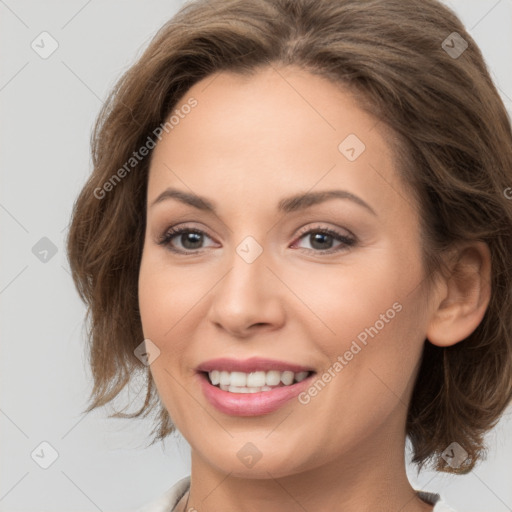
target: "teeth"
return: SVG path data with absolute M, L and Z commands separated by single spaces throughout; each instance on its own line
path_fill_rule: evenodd
M 254 393 L 264 391 L 269 391 L 281 384 L 287 386 L 297 382 L 303 381 L 310 373 L 306 371 L 295 373 L 291 371 L 259 371 L 247 373 L 241 372 L 231 372 L 215 370 L 208 373 L 211 384 L 220 387 L 220 389 L 234 393 Z
M 281 372 L 277 371 L 270 371 L 266 372 L 266 385 L 269 386 L 278 386 L 281 380 Z
M 307 377 L 309 372 L 303 371 L 305 372 L 300 372 L 295 375 L 295 379 L 297 382 L 301 382 L 303 380 Z
M 265 386 L 266 382 L 266 373 L 263 371 L 256 371 L 258 372 L 253 372 L 248 374 L 247 377 L 246 382 L 247 387 L 260 387 Z
M 213 371 L 209 373 L 210 380 L 213 385 L 218 385 L 220 382 L 220 372 L 216 370 Z
M 240 387 L 246 387 L 247 385 L 247 374 L 242 372 L 231 372 L 230 377 L 230 388 L 231 386 Z
M 281 375 L 281 382 L 285 385 L 290 385 L 293 383 L 294 377 L 294 373 L 290 371 L 284 371 Z

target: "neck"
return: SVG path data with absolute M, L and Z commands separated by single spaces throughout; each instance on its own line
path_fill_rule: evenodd
M 421 501 L 407 479 L 404 454 L 405 436 L 396 436 L 397 430 L 392 430 L 363 443 L 317 467 L 310 460 L 310 468 L 293 474 L 276 478 L 271 471 L 252 479 L 250 470 L 244 473 L 222 472 L 192 450 L 191 486 L 186 509 L 204 512 L 261 512 L 277 512 L 303 510 L 318 512 L 363 512 L 376 510 L 410 512 L 431 512 L 433 507 Z

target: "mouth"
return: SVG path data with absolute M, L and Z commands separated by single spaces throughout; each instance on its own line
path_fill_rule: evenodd
M 197 371 L 203 393 L 208 402 L 221 412 L 225 414 L 237 416 L 257 416 L 271 413 L 282 407 L 289 401 L 309 386 L 316 371 L 307 367 L 280 361 L 252 358 L 244 361 L 229 359 L 218 359 L 206 362 L 198 366 Z
M 223 370 L 213 370 L 209 372 L 201 372 L 208 380 L 211 385 L 228 392 L 233 393 L 250 393 L 269 392 L 278 387 L 291 386 L 301 382 L 311 376 L 315 372 L 309 371 L 294 372 L 287 370 L 281 371 L 277 370 L 257 371 L 248 373 L 236 371 L 230 372 Z

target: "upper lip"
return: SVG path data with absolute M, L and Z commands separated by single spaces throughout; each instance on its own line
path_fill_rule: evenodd
M 197 372 L 210 372 L 214 370 L 226 371 L 230 372 L 237 371 L 247 373 L 259 371 L 290 371 L 297 373 L 307 371 L 314 371 L 312 368 L 293 363 L 271 359 L 256 357 L 242 360 L 227 358 L 219 358 L 206 361 L 200 364 L 197 368 Z

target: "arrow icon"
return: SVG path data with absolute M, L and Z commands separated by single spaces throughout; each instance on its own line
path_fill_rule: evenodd
M 441 45 L 443 49 L 451 58 L 456 59 L 460 57 L 468 47 L 468 43 L 460 34 L 456 32 L 451 32 L 446 38 Z
M 249 264 L 256 260 L 260 256 L 263 251 L 263 249 L 259 243 L 251 236 L 247 236 L 240 243 L 237 247 L 236 251 L 239 255 L 245 262 Z
M 239 459 L 246 467 L 251 468 L 261 459 L 262 455 L 261 451 L 252 443 L 248 442 L 237 452 L 237 456 Z
M 352 133 L 347 136 L 338 146 L 338 149 L 343 156 L 348 160 L 352 162 L 356 160 L 365 150 L 366 147 L 362 140 L 356 135 Z
M 468 459 L 468 454 L 461 445 L 456 442 L 453 442 L 444 450 L 441 456 L 447 463 L 450 467 L 454 468 L 458 468 L 462 466 L 464 462 Z
M 58 49 L 59 45 L 58 41 L 49 33 L 47 31 L 43 31 L 34 38 L 30 45 L 33 50 L 38 54 L 40 58 L 45 59 L 49 58 L 54 52 Z
M 160 350 L 156 344 L 149 339 L 145 339 L 143 342 L 138 345 L 134 351 L 134 354 L 144 365 L 149 366 L 158 358 L 160 354 Z
M 47 469 L 58 459 L 59 455 L 57 451 L 49 442 L 43 441 L 32 451 L 30 455 L 32 459 L 37 465 L 43 469 Z
M 32 248 L 32 252 L 34 256 L 38 258 L 40 262 L 45 263 L 49 262 L 55 255 L 58 251 L 57 247 L 51 240 L 46 237 L 42 237 Z

